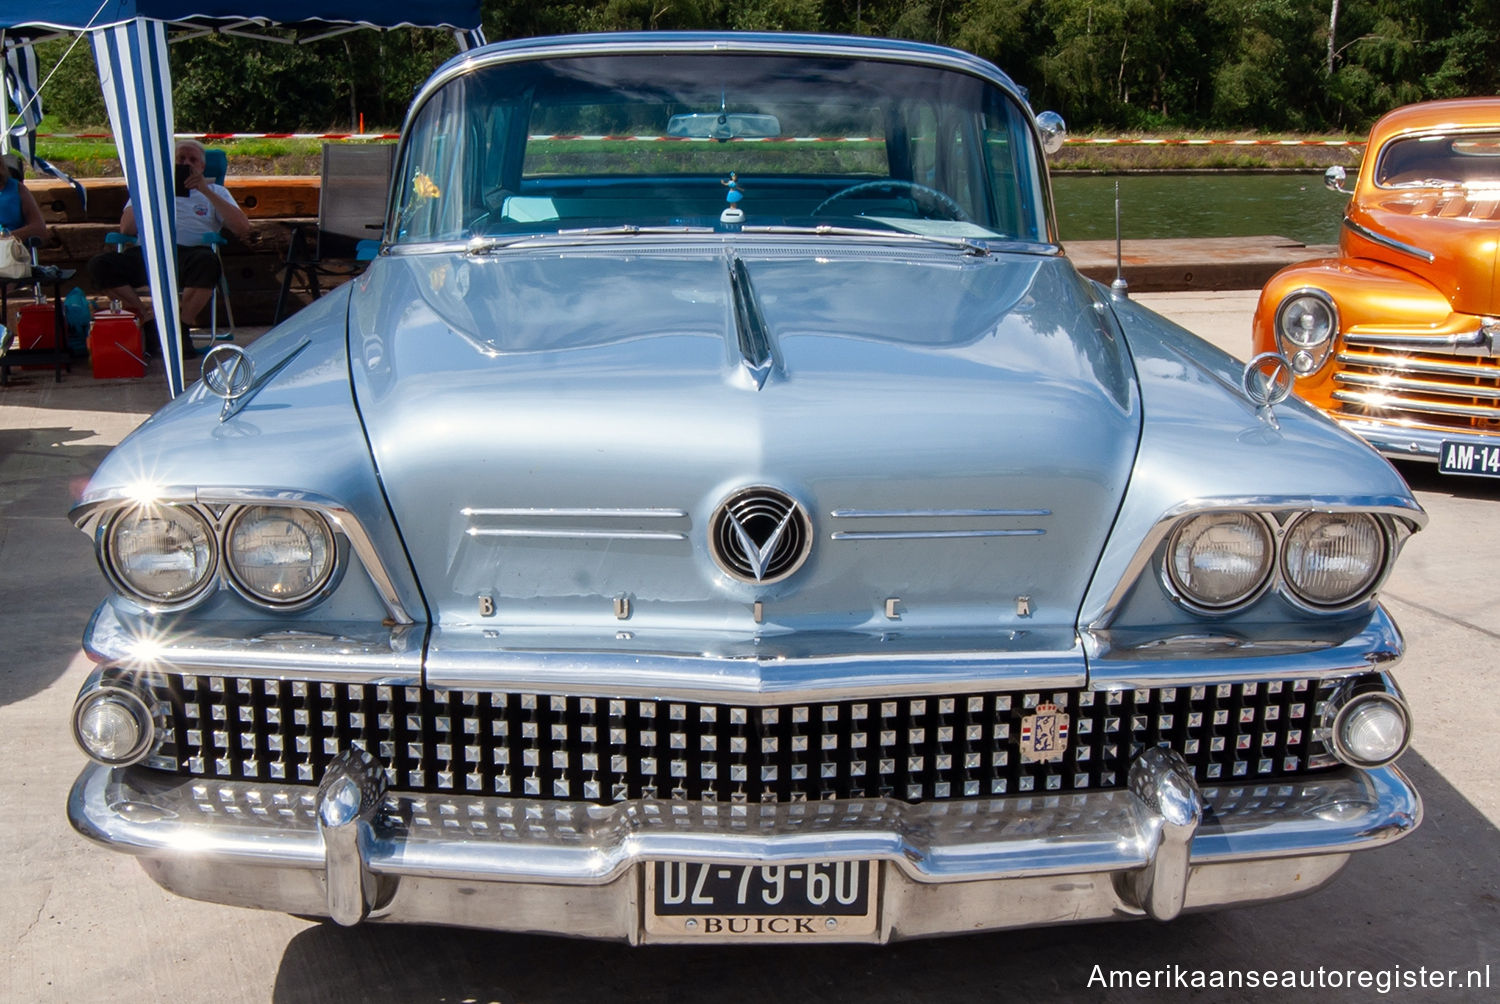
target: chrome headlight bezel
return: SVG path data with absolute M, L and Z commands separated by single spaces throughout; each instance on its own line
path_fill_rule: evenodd
M 217 503 L 185 494 L 170 493 L 150 501 L 130 501 L 97 508 L 91 517 L 96 556 L 102 571 L 118 594 L 153 615 L 173 614 L 200 606 L 223 589 L 262 609 L 279 612 L 296 612 L 323 602 L 336 590 L 350 561 L 351 544 L 339 509 L 317 504 L 284 503 L 276 499 Z M 329 543 L 330 562 L 316 580 L 316 586 L 288 599 L 262 596 L 247 584 L 231 565 L 228 552 L 233 528 L 245 512 L 258 509 L 288 510 L 314 519 Z M 165 598 L 135 587 L 121 569 L 114 542 L 122 526 L 128 526 L 129 517 L 151 506 L 193 521 L 205 536 L 211 555 L 207 570 L 190 591 Z
M 347 541 L 324 514 L 313 508 L 268 504 L 240 506 L 227 515 L 223 525 L 221 546 L 224 578 L 237 594 L 248 602 L 267 609 L 289 612 L 307 608 L 319 602 L 333 591 L 347 562 Z M 258 512 L 287 513 L 293 518 L 304 518 L 323 536 L 326 558 L 325 567 L 313 577 L 311 585 L 298 593 L 285 596 L 271 595 L 253 586 L 236 560 L 235 537 L 242 524 Z
M 1273 320 L 1273 330 L 1279 351 L 1291 362 L 1294 375 L 1299 378 L 1311 375 L 1322 369 L 1330 357 L 1340 335 L 1340 317 L 1337 304 L 1327 292 L 1314 287 L 1301 287 L 1286 294 L 1277 305 Z M 1326 332 L 1317 338 L 1305 336 L 1306 325 L 1293 325 L 1292 314 L 1311 307 L 1326 314 L 1325 324 L 1319 326 Z M 1303 337 L 1298 337 L 1298 332 L 1303 332 Z
M 1181 519 L 1168 535 L 1161 565 L 1163 581 L 1168 591 L 1179 604 L 1195 612 L 1209 616 L 1222 616 L 1241 610 L 1255 602 L 1271 587 L 1277 565 L 1277 546 L 1275 529 L 1262 514 L 1243 510 L 1225 510 L 1192 514 Z M 1244 520 L 1263 535 L 1265 555 L 1253 584 L 1229 599 L 1217 602 L 1207 600 L 1196 594 L 1189 584 L 1185 583 L 1177 566 L 1176 555 L 1184 533 L 1199 519 L 1223 522 Z
M 1383 582 L 1391 566 L 1393 544 L 1388 523 L 1367 512 L 1333 512 L 1314 510 L 1298 514 L 1283 527 L 1278 544 L 1277 573 L 1284 586 L 1283 592 L 1291 602 L 1305 610 L 1318 613 L 1335 613 L 1358 608 L 1368 603 Z M 1345 598 L 1331 602 L 1319 601 L 1309 597 L 1288 568 L 1288 553 L 1293 536 L 1310 521 L 1323 517 L 1361 518 L 1370 522 L 1379 541 L 1379 552 L 1365 581 Z
M 212 591 L 217 581 L 221 552 L 219 536 L 211 514 L 189 504 L 149 501 L 123 506 L 98 525 L 96 540 L 96 553 L 101 569 L 117 591 L 155 612 L 169 612 L 185 609 L 196 604 Z M 119 536 L 131 525 L 130 520 L 147 516 L 153 512 L 178 517 L 201 530 L 208 552 L 203 569 L 191 587 L 176 594 L 152 593 L 131 581 L 118 550 Z
M 1285 508 L 1214 508 L 1177 514 L 1156 544 L 1157 574 L 1162 587 L 1173 603 L 1199 617 L 1219 619 L 1236 614 L 1272 595 L 1301 613 L 1319 616 L 1342 615 L 1372 606 L 1389 574 L 1406 535 L 1403 520 L 1388 513 L 1359 508 L 1289 506 Z M 1251 517 L 1269 529 L 1273 570 L 1258 587 L 1232 603 L 1217 605 L 1197 601 L 1189 590 L 1184 589 L 1172 566 L 1174 553 L 1184 528 L 1202 516 Z M 1380 553 L 1374 569 L 1359 590 L 1337 603 L 1320 603 L 1303 596 L 1287 571 L 1286 553 L 1291 533 L 1310 518 L 1333 515 L 1369 519 L 1380 538 Z

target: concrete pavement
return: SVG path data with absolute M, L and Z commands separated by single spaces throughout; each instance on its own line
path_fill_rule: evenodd
M 1484 481 L 1442 480 L 1420 467 L 1404 468 L 1432 517 L 1430 527 L 1411 541 L 1383 596 L 1408 639 L 1408 658 L 1397 672 L 1418 717 L 1416 741 L 1402 762 L 1424 795 L 1427 818 L 1418 833 L 1394 846 L 1358 856 L 1335 885 L 1301 901 L 1179 919 L 1167 927 L 1143 922 L 1016 932 L 869 948 L 645 949 L 435 928 L 340 928 L 278 915 L 185 901 L 158 889 L 128 857 L 90 846 L 66 825 L 63 801 L 82 760 L 69 735 L 68 713 L 88 666 L 77 645 L 88 617 L 106 589 L 87 540 L 64 519 L 71 500 L 105 452 L 166 398 L 164 379 L 95 382 L 80 372 L 55 385 L 48 374 L 0 391 L 0 608 L 8 613 L 0 673 L 0 793 L 12 826 L 0 852 L 0 1000 L 340 1001 L 344 1000 L 619 1001 L 941 1000 L 1034 997 L 1122 1000 L 1183 997 L 1180 992 L 1137 993 L 1089 985 L 1095 969 L 1342 969 L 1490 968 L 1491 987 L 1500 987 L 1500 782 L 1500 672 L 1494 656 L 1500 637 L 1500 536 L 1488 522 L 1500 514 L 1500 487 Z M 1255 293 L 1145 294 L 1138 300 L 1244 357 Z M 1425 1000 L 1495 999 L 1490 991 L 1423 991 Z M 1213 1000 L 1279 999 L 1280 994 L 1229 990 L 1204 995 Z M 1366 1001 L 1378 995 L 1368 990 L 1317 996 Z

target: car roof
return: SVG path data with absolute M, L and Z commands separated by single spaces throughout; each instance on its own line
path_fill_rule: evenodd
M 1029 109 L 1027 92 L 994 64 L 966 52 L 937 45 L 897 39 L 803 33 L 703 31 L 664 32 L 610 32 L 525 38 L 502 41 L 460 53 L 437 70 L 412 102 L 415 109 L 436 86 L 477 63 L 523 58 L 635 52 L 717 52 L 802 53 L 813 55 L 843 55 L 896 60 L 943 66 L 985 78 L 1005 90 Z
M 1437 100 L 1407 105 L 1396 109 L 1381 117 L 1371 129 L 1370 146 L 1377 146 L 1405 134 L 1459 129 L 1500 128 L 1500 97 L 1476 97 Z

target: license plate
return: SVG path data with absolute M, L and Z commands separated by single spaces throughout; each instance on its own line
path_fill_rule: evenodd
M 1500 445 L 1480 445 L 1443 441 L 1439 461 L 1440 473 L 1491 477 L 1500 477 Z
M 773 865 L 735 865 L 660 860 L 646 866 L 646 935 L 679 939 L 788 940 L 872 938 L 877 931 L 878 866 L 872 861 L 820 861 Z

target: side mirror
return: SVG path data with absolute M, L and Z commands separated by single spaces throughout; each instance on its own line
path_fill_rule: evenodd
M 1066 125 L 1063 119 L 1058 113 L 1051 111 L 1044 111 L 1036 117 L 1036 122 L 1041 135 L 1043 150 L 1048 155 L 1054 154 L 1063 146 L 1067 133 Z
M 1324 177 L 1325 186 L 1331 190 L 1346 195 L 1352 194 L 1351 190 L 1344 187 L 1347 177 L 1346 168 L 1335 164 L 1326 169 Z

